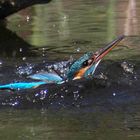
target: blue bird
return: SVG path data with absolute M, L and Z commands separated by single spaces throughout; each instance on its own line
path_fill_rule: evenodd
M 59 74 L 55 73 L 51 73 L 45 72 L 34 74 L 29 76 L 29 78 L 36 80 L 40 80 L 39 81 L 29 82 L 21 82 L 13 83 L 2 85 L 0 85 L 0 89 L 6 89 L 15 90 L 24 89 L 35 88 L 41 85 L 46 84 L 54 83 L 57 84 L 61 84 L 65 82 L 67 80 L 75 80 L 83 78 L 85 78 L 93 76 L 94 73 L 98 65 L 104 56 L 110 52 L 114 47 L 116 47 L 119 42 L 123 39 L 124 39 L 124 35 L 120 36 L 116 39 L 103 48 L 96 52 L 95 53 L 91 52 L 85 54 L 77 60 L 70 65 L 72 66 L 69 66 L 69 70 L 67 71 L 66 76 L 65 78 Z

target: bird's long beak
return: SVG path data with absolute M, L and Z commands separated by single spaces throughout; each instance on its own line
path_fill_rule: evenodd
M 94 57 L 95 60 L 93 61 L 98 62 L 100 60 L 106 55 L 114 48 L 117 46 L 120 41 L 124 39 L 125 36 L 123 35 L 121 36 L 120 36 L 116 39 L 114 40 L 106 46 L 95 53 L 93 57 Z
M 100 61 L 101 61 L 103 57 L 109 53 L 113 48 L 117 46 L 120 41 L 124 39 L 125 36 L 123 35 L 121 36 L 120 36 L 116 39 L 114 40 L 106 46 L 95 53 L 93 55 L 88 61 L 90 61 L 90 64 L 85 67 L 81 68 L 76 74 L 74 77 L 74 81 L 75 79 L 79 79 L 83 77 L 87 70 L 88 71 L 90 69 L 92 70 L 90 72 L 93 74 Z M 93 66 L 94 65 L 93 69 L 90 68 Z

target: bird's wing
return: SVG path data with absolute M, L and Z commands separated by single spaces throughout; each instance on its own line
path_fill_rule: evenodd
M 24 89 L 35 88 L 41 85 L 46 84 L 48 83 L 42 81 L 40 82 L 21 82 L 13 83 L 2 85 L 0 85 L 0 90 L 6 90 L 7 89 L 14 90 L 18 89 L 16 90 Z
M 0 85 L 0 90 L 8 90 L 6 89 L 11 90 L 17 90 L 24 89 L 35 88 L 39 86 L 44 84 L 55 83 L 59 84 L 63 83 L 63 79 L 58 75 L 53 73 L 37 73 L 39 74 L 35 74 L 30 76 L 29 77 L 33 79 L 39 80 L 41 81 L 35 82 L 22 82 L 12 83 L 8 84 Z
M 49 73 L 45 72 L 43 73 L 39 73 L 32 75 L 29 76 L 29 78 L 37 80 L 45 81 L 49 83 L 61 83 L 63 80 L 58 74 L 54 73 Z

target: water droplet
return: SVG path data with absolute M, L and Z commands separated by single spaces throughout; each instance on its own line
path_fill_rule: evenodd
M 19 88 L 16 90 L 20 91 L 23 89 Z M 16 82 L 15 81 L 15 83 L 16 83 Z
M 58 67 L 55 63 L 53 66 L 54 70 L 57 70 L 58 68 Z
M 26 21 L 29 22 L 30 18 L 29 16 L 26 16 Z
M 3 64 L 1 60 L 0 63 L 1 66 Z
M 64 99 L 64 97 L 65 96 L 61 95 L 61 98 Z
M 22 60 L 25 61 L 26 59 L 26 57 L 22 57 Z
M 10 2 L 12 6 L 15 6 L 15 2 L 13 1 Z
M 19 52 L 22 52 L 24 50 L 21 48 L 20 47 Z
M 66 89 L 65 92 L 66 93 L 69 91 Z
M 78 48 L 76 50 L 77 52 L 81 52 L 79 51 L 82 49 Z
M 67 16 L 66 15 L 62 18 L 67 19 Z
M 60 73 L 64 73 L 64 69 L 62 69 L 61 68 Z
M 43 46 L 42 51 L 45 51 L 45 48 Z
M 34 103 L 37 101 L 34 99 L 33 102 Z
M 116 96 L 116 93 L 113 93 L 113 96 Z
M 78 99 L 80 95 L 78 93 L 80 92 L 78 90 L 73 92 L 74 96 L 74 100 L 77 101 L 77 99 Z
M 37 93 L 36 92 L 35 97 L 39 96 L 39 93 Z
M 121 63 L 121 66 L 125 72 L 133 74 L 134 72 L 134 65 L 132 64 L 130 64 L 124 61 L 124 62 Z
M 17 69 L 16 73 L 20 75 L 30 75 L 32 72 L 32 70 L 34 66 L 31 64 L 27 63 L 25 66 L 21 66 L 17 67 Z
M 75 91 L 72 93 L 77 94 L 79 93 L 79 91 Z
M 137 80 L 137 76 L 134 76 L 134 79 Z
M 49 90 L 41 90 L 40 93 L 40 100 L 44 100 L 46 98 L 48 91 Z
M 20 103 L 17 101 L 13 102 L 15 103 L 11 103 L 12 106 L 16 106 Z

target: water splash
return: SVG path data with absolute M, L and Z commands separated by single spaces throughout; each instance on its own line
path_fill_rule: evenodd
M 20 76 L 27 75 L 27 76 L 31 74 L 32 74 L 34 66 L 33 64 L 28 63 L 24 64 L 26 65 L 18 66 L 16 70 L 16 74 L 18 74 Z
M 134 72 L 134 65 L 124 61 L 124 62 L 121 63 L 121 66 L 125 72 L 133 74 Z

